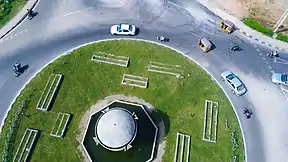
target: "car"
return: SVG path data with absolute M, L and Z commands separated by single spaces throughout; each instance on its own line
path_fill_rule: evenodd
M 230 71 L 223 71 L 225 72 L 221 73 L 221 80 L 225 82 L 229 87 L 230 88 L 232 89 L 232 93 L 237 94 L 235 95 L 240 96 L 244 94 L 245 92 L 246 94 L 247 88 L 246 90 L 245 86 L 239 78 L 234 74 Z
M 110 30 L 110 33 L 113 35 L 131 35 L 131 36 L 136 34 L 136 27 L 134 25 L 124 24 L 120 24 L 118 25 L 113 25 Z
M 285 73 L 274 73 L 271 78 L 272 82 L 276 84 L 281 85 L 281 84 L 284 85 L 288 86 L 288 75 Z

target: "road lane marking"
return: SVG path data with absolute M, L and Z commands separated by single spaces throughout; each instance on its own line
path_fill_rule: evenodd
M 263 55 L 264 54 L 260 52 L 259 54 L 262 58 Z
M 63 17 L 71 15 L 82 12 L 85 10 L 88 10 L 93 8 L 95 7 L 88 7 L 81 10 L 77 10 L 66 14 L 62 16 L 59 17 Z
M 278 58 L 274 58 L 274 63 L 283 64 L 288 64 L 288 61 L 284 59 Z

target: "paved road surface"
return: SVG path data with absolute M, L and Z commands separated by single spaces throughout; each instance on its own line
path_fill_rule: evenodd
M 195 1 L 191 2 L 187 0 L 178 1 L 172 0 L 162 1 L 142 0 L 144 1 L 132 0 L 118 1 L 110 0 L 113 4 L 101 0 L 63 1 L 49 0 L 51 1 L 41 1 L 35 10 L 40 13 L 32 20 L 27 20 L 11 33 L 5 40 L 0 43 L 0 116 L 2 120 L 12 99 L 31 76 L 45 64 L 62 53 L 72 48 L 88 42 L 109 38 L 117 38 L 109 34 L 110 24 L 124 23 L 133 23 L 140 28 L 140 34 L 134 38 L 156 41 L 156 36 L 163 35 L 168 37 L 172 40 L 166 44 L 181 51 L 186 55 L 200 63 L 204 67 L 221 83 L 235 106 L 243 127 L 247 149 L 247 159 L 252 162 L 279 161 L 285 161 L 287 149 L 286 128 L 287 118 L 286 101 L 278 86 L 274 85 L 270 82 L 271 70 L 285 72 L 288 65 L 276 63 L 270 60 L 265 61 L 259 53 L 265 53 L 271 50 L 249 39 L 237 32 L 230 35 L 218 30 L 216 23 L 221 20 Z M 241 78 L 248 88 L 248 93 L 241 97 L 235 97 L 220 80 L 219 76 L 222 71 L 227 69 L 232 70 Z M 196 45 L 197 40 L 203 36 L 210 38 L 217 48 L 207 54 L 203 54 Z M 28 71 L 16 79 L 13 74 L 12 67 L 16 61 L 20 61 L 24 65 L 29 65 Z M 244 106 L 251 108 L 254 112 L 252 120 L 245 120 L 240 109 Z M 233 53 L 229 52 L 229 45 L 234 43 L 239 45 L 245 50 Z M 288 55 L 280 54 L 283 58 L 288 60 Z

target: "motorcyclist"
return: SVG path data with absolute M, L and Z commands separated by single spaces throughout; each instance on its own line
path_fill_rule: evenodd
M 272 51 L 268 53 L 267 56 L 272 58 L 273 57 L 279 57 L 278 52 L 276 51 Z
M 165 37 L 163 36 L 158 37 L 156 38 L 161 41 L 165 41 Z
M 278 57 L 278 52 L 277 51 L 273 51 L 273 53 L 272 53 L 274 57 Z
M 251 110 L 250 110 L 245 107 L 244 106 L 243 113 L 246 117 L 246 118 L 250 118 L 252 113 Z
M 31 9 L 27 8 L 27 12 L 29 17 L 33 17 L 33 11 Z
M 241 48 L 237 45 L 235 45 L 230 48 L 232 51 L 236 51 L 240 49 Z
M 21 64 L 19 63 L 15 63 L 15 64 L 13 68 L 13 69 L 15 73 L 19 73 L 19 68 L 20 70 Z

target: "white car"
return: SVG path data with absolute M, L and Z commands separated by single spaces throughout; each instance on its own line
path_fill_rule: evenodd
M 274 73 L 271 78 L 272 82 L 276 84 L 280 85 L 280 84 L 288 86 L 288 75 L 285 73 Z
M 135 35 L 136 33 L 136 27 L 134 25 L 124 24 L 121 24 L 117 25 L 113 25 L 110 30 L 110 33 L 113 35 Z
M 225 72 L 221 73 L 221 77 L 222 81 L 226 81 L 225 82 L 229 87 L 230 88 L 232 89 L 232 93 L 234 93 L 239 96 L 243 95 L 247 90 L 244 85 L 241 81 L 236 75 L 229 71 L 223 71 Z

